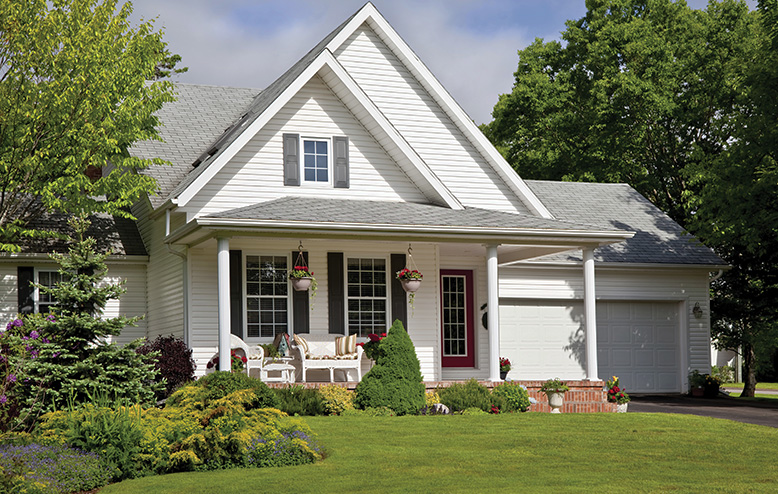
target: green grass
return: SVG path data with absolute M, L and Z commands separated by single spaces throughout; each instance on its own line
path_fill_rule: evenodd
M 508 415 L 413 417 L 316 417 L 308 418 L 328 456 L 317 464 L 293 467 L 174 474 L 127 481 L 101 489 L 100 494 L 135 493 L 260 493 L 264 492 L 327 493 L 443 492 L 447 493 L 494 492 L 707 492 L 778 492 L 778 463 L 774 461 L 778 429 L 690 415 L 650 414 L 576 414 L 558 415 L 533 413 Z
M 765 383 L 759 382 L 756 386 L 756 390 L 778 390 L 778 383 Z M 742 390 L 744 383 L 741 382 L 737 383 L 728 383 L 722 384 L 722 387 L 726 387 L 739 388 Z
M 742 400 L 755 401 L 764 401 L 774 403 L 778 400 L 778 394 L 763 394 L 755 393 L 755 397 L 752 398 L 748 397 L 741 397 L 741 392 L 730 392 L 729 396 L 735 398 Z

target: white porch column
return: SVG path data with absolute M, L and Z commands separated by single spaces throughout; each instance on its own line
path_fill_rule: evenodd
M 218 238 L 217 243 L 217 272 L 218 280 L 217 284 L 218 300 L 218 324 L 219 346 L 219 371 L 231 371 L 230 345 L 231 325 L 230 313 L 229 258 L 229 238 Z
M 499 289 L 497 247 L 496 245 L 487 245 L 487 292 L 488 314 L 489 363 L 489 381 L 500 381 L 499 363 L 500 353 L 499 338 L 500 340 L 499 315 Z
M 586 339 L 586 380 L 598 380 L 597 344 L 596 313 L 595 274 L 595 268 L 593 252 L 594 248 L 583 248 L 583 255 L 584 281 L 584 300 Z

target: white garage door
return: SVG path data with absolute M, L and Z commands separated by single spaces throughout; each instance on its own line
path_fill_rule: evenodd
M 619 376 L 621 384 L 630 392 L 643 393 L 681 392 L 678 302 L 597 302 L 598 358 L 598 375 L 604 381 L 614 375 Z M 582 302 L 502 299 L 500 310 L 500 353 L 513 363 L 509 377 L 522 380 L 545 379 L 560 377 L 564 379 L 581 379 L 585 377 L 585 338 Z
M 681 392 L 680 353 L 680 332 L 678 308 L 679 304 L 674 302 L 601 302 L 597 304 L 598 368 L 599 377 L 605 380 L 614 375 L 618 376 L 622 385 L 628 392 L 643 393 Z

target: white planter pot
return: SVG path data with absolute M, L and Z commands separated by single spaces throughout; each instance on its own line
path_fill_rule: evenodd
M 413 293 L 417 291 L 421 286 L 422 280 L 416 279 L 412 279 L 408 280 L 401 280 L 402 286 L 405 291 L 409 293 Z
M 617 404 L 617 408 L 616 412 L 619 413 L 627 413 L 628 403 L 624 403 L 622 404 Z
M 563 404 L 564 397 L 564 393 L 551 392 L 553 393 L 547 393 L 550 409 L 551 407 L 551 413 L 561 413 L 560 410 Z
M 296 291 L 307 291 L 312 284 L 313 280 L 312 278 L 307 277 L 305 278 L 298 278 L 290 280 L 293 288 Z

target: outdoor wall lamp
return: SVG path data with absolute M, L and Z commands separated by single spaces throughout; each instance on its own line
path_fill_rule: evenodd
M 698 301 L 694 306 L 692 311 L 696 319 L 700 319 L 703 315 L 703 311 Z

